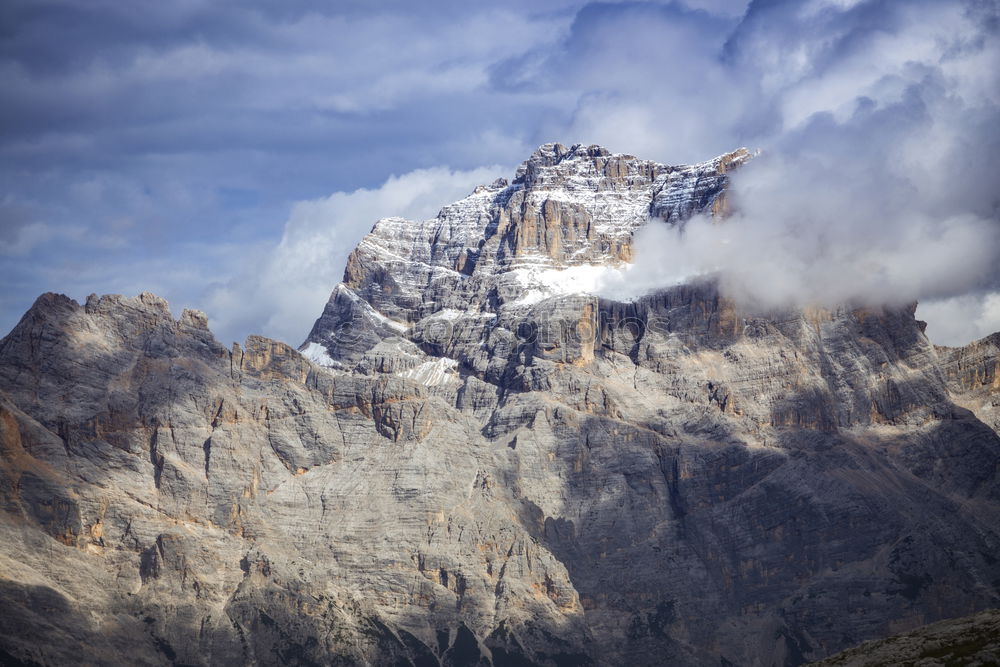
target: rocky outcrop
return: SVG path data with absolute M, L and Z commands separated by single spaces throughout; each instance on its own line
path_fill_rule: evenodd
M 956 402 L 976 414 L 978 418 L 1000 433 L 1000 374 L 997 369 L 1000 364 L 1000 332 L 960 348 L 936 348 L 941 361 L 941 368 L 947 380 L 950 391 Z
M 668 166 L 626 155 L 614 154 L 599 146 L 545 144 L 518 169 L 512 182 L 502 179 L 441 210 L 437 218 L 420 223 L 392 217 L 378 221 L 348 259 L 344 277 L 303 345 L 313 358 L 327 365 L 353 364 L 380 339 L 414 329 L 444 329 L 438 320 L 445 319 L 449 329 L 461 328 L 471 345 L 483 338 L 485 321 L 499 312 L 523 312 L 523 305 L 578 290 L 578 277 L 621 266 L 632 257 L 632 235 L 651 218 L 679 225 L 693 214 L 718 208 L 731 171 L 752 157 L 744 148 L 694 166 Z
M 1000 663 L 1000 611 L 993 609 L 965 618 L 939 622 L 908 633 L 881 640 L 872 641 L 813 664 L 817 667 L 888 667 L 904 664 L 917 664 L 928 667 L 946 667 L 950 665 L 961 665 L 971 667 L 987 667 Z
M 429 394 L 421 384 L 400 378 L 336 375 L 315 366 L 284 344 L 256 337 L 229 351 L 187 316 L 174 322 L 164 301 L 146 294 L 137 298 L 101 297 L 83 306 L 58 295 L 43 295 L 0 347 L 3 447 L 0 504 L 4 508 L 2 562 L 5 610 L 0 627 L 6 652 L 22 660 L 145 663 L 383 662 L 391 656 L 471 655 L 491 644 L 523 656 L 516 639 L 546 630 L 532 641 L 533 652 L 569 653 L 587 638 L 577 597 L 564 568 L 512 517 L 509 492 L 496 486 L 492 451 L 470 445 L 482 439 L 453 406 Z
M 624 303 L 599 297 L 577 278 L 627 259 L 633 231 L 652 216 L 680 225 L 693 212 L 718 210 L 728 172 L 748 158 L 742 151 L 691 167 L 666 167 L 593 147 L 545 145 L 519 169 L 512 182 L 485 186 L 426 223 L 381 220 L 357 250 L 302 352 L 256 335 L 229 350 L 217 343 L 196 310 L 176 319 L 156 296 L 90 298 L 84 306 L 58 295 L 43 295 L 0 345 L 0 597 L 0 657 L 42 663 L 553 665 L 601 664 L 794 665 L 826 656 L 863 641 L 996 606 L 1000 597 L 1000 437 L 983 402 L 995 394 L 996 341 L 954 350 L 931 346 L 909 307 L 750 312 L 724 297 L 711 280 L 682 285 Z

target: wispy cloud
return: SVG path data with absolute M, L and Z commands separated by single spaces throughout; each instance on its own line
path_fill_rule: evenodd
M 221 336 L 239 338 L 241 332 L 254 330 L 298 345 L 322 309 L 334 286 L 341 280 L 348 255 L 377 219 L 392 215 L 414 220 L 425 220 L 435 216 L 443 204 L 469 195 L 476 185 L 488 183 L 512 169 L 493 166 L 465 171 L 456 171 L 441 167 L 416 170 L 400 176 L 391 176 L 378 188 L 339 192 L 320 199 L 298 202 L 293 208 L 280 241 L 228 281 L 212 286 L 204 298 L 205 307 L 213 317 L 213 329 Z
M 762 155 L 734 175 L 731 198 L 735 215 L 723 225 L 695 219 L 682 230 L 649 229 L 629 280 L 632 290 L 656 287 L 691 274 L 720 273 L 728 293 L 755 307 L 770 308 L 806 303 L 896 303 L 960 298 L 986 303 L 1000 286 L 1000 201 L 991 164 L 1000 150 L 1000 73 L 991 63 L 1000 62 L 996 3 L 973 2 L 813 2 L 754 2 L 732 30 L 723 30 L 724 20 L 675 5 L 595 5 L 579 14 L 569 37 L 547 59 L 537 83 L 568 82 L 587 91 L 567 125 L 576 132 L 608 141 L 619 148 L 669 161 L 690 160 L 740 145 L 763 149 Z M 934 322 L 945 310 L 929 308 L 930 333 L 938 342 L 958 343 L 982 332 L 973 323 Z M 626 66 L 619 53 L 603 57 L 626 37 L 640 55 Z

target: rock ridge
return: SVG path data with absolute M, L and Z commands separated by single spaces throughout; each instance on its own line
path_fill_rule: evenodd
M 382 337 L 394 335 L 444 311 L 463 313 L 462 319 L 471 320 L 545 298 L 575 293 L 576 278 L 592 279 L 603 271 L 621 266 L 632 258 L 632 234 L 652 217 L 675 225 L 700 212 L 722 213 L 728 174 L 753 156 L 744 148 L 692 166 L 668 166 L 609 151 L 599 146 L 544 144 L 518 169 L 512 182 L 478 187 L 470 197 L 443 208 L 437 218 L 419 223 L 396 218 L 380 219 L 348 259 L 344 277 L 301 348 L 315 351 L 314 360 L 334 364 L 353 364 Z M 344 336 L 362 327 L 371 334 Z
M 0 346 L 0 661 L 97 664 L 796 665 L 881 637 L 1000 605 L 1000 437 L 996 418 L 998 334 L 958 349 L 930 344 L 911 306 L 750 313 L 720 294 L 713 281 L 691 282 L 623 303 L 588 292 L 587 275 L 628 260 L 633 231 L 653 217 L 674 225 L 697 213 L 722 215 L 726 183 L 751 155 L 742 150 L 692 166 L 665 166 L 593 147 L 545 144 L 507 181 L 481 187 L 428 222 L 381 219 L 357 249 L 302 350 L 256 335 L 228 349 L 213 338 L 203 313 L 186 309 L 175 321 L 166 302 L 152 295 L 89 297 L 83 306 L 63 295 L 43 294 Z

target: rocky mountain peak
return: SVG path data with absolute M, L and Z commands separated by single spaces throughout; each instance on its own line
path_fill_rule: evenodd
M 626 185 L 621 179 L 630 173 L 652 179 L 665 167 L 647 160 L 639 160 L 633 156 L 624 154 L 613 154 L 602 146 L 576 144 L 568 148 L 562 144 L 552 143 L 540 146 L 515 172 L 513 183 L 523 185 L 525 189 L 549 189 L 579 185 L 604 189 Z M 573 183 L 574 178 L 584 179 L 584 183 Z
M 566 160 L 578 160 L 593 159 L 610 156 L 611 152 L 598 145 L 585 146 L 581 144 L 575 144 L 568 148 L 560 143 L 547 143 L 538 147 L 526 161 L 516 171 L 514 179 L 515 183 L 532 181 L 532 176 L 537 173 L 540 168 L 556 166 Z M 622 156 L 633 159 L 632 156 Z
M 381 219 L 359 245 L 302 350 L 255 335 L 229 350 L 213 339 L 203 312 L 185 310 L 177 321 L 155 295 L 90 297 L 83 306 L 61 295 L 44 294 L 0 346 L 0 662 L 16 664 L 411 664 L 451 667 L 470 665 L 799 665 L 865 640 L 1000 604 L 1000 337 L 959 348 L 935 348 L 908 307 L 748 312 L 703 280 L 620 302 L 594 295 L 595 279 L 629 261 L 633 232 L 652 218 L 679 225 L 693 213 L 720 214 L 730 172 L 751 157 L 741 150 L 696 165 L 668 166 L 590 147 L 551 144 L 525 162 L 523 178 L 482 187 L 428 221 Z
M 129 297 L 117 294 L 99 296 L 95 294 L 88 295 L 84 308 L 88 314 L 141 313 L 144 317 L 155 318 L 165 318 L 173 322 L 168 302 L 164 299 L 150 292 L 144 292 L 135 297 Z
M 530 304 L 551 296 L 586 293 L 602 271 L 615 269 L 632 258 L 632 235 L 652 217 L 675 225 L 700 212 L 715 214 L 722 212 L 729 173 L 752 157 L 744 148 L 695 165 L 669 166 L 623 154 L 616 154 L 600 146 L 543 144 L 519 167 L 512 182 L 500 179 L 491 186 L 480 186 L 467 198 L 443 208 L 435 219 L 414 222 L 398 218 L 380 219 L 350 256 L 342 284 L 335 289 L 327 307 L 303 345 L 324 363 L 354 362 L 381 338 L 419 329 L 421 321 L 442 312 L 459 312 L 478 321 L 503 309 Z M 357 329 L 360 322 L 367 333 L 345 346 L 336 332 Z
M 62 311 L 73 308 L 78 308 L 79 304 L 69 297 L 61 293 L 47 292 L 38 297 L 26 313 L 24 317 L 35 315 L 41 316 L 47 313 Z

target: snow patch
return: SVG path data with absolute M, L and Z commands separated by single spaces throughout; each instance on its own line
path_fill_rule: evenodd
M 511 305 L 520 306 L 532 305 L 550 297 L 580 294 L 598 295 L 606 283 L 613 280 L 622 274 L 623 269 L 619 267 L 599 264 L 585 264 L 562 269 L 556 268 L 546 268 L 539 266 L 523 265 L 508 272 L 524 291 L 521 296 Z
M 445 308 L 429 315 L 423 320 L 437 320 L 454 321 L 462 318 L 465 314 L 464 312 L 455 309 Z
M 369 303 L 356 294 L 356 293 L 341 282 L 334 288 L 337 292 L 346 294 L 353 302 L 360 303 L 365 310 L 365 313 L 370 316 L 375 320 L 385 325 L 391 329 L 399 333 L 405 332 L 409 327 L 405 324 L 391 319 L 379 312 Z
M 409 327 L 404 324 L 391 319 L 387 317 L 369 305 L 369 314 L 377 320 L 391 329 L 399 333 L 405 332 Z
M 396 374 L 401 377 L 412 379 L 427 386 L 438 386 L 457 379 L 454 371 L 458 364 L 457 360 L 446 357 L 442 357 L 435 360 L 425 362 L 414 368 Z
M 325 347 L 315 342 L 310 342 L 299 352 L 305 357 L 315 364 L 326 367 L 332 367 L 336 364 L 330 356 L 329 356 Z

